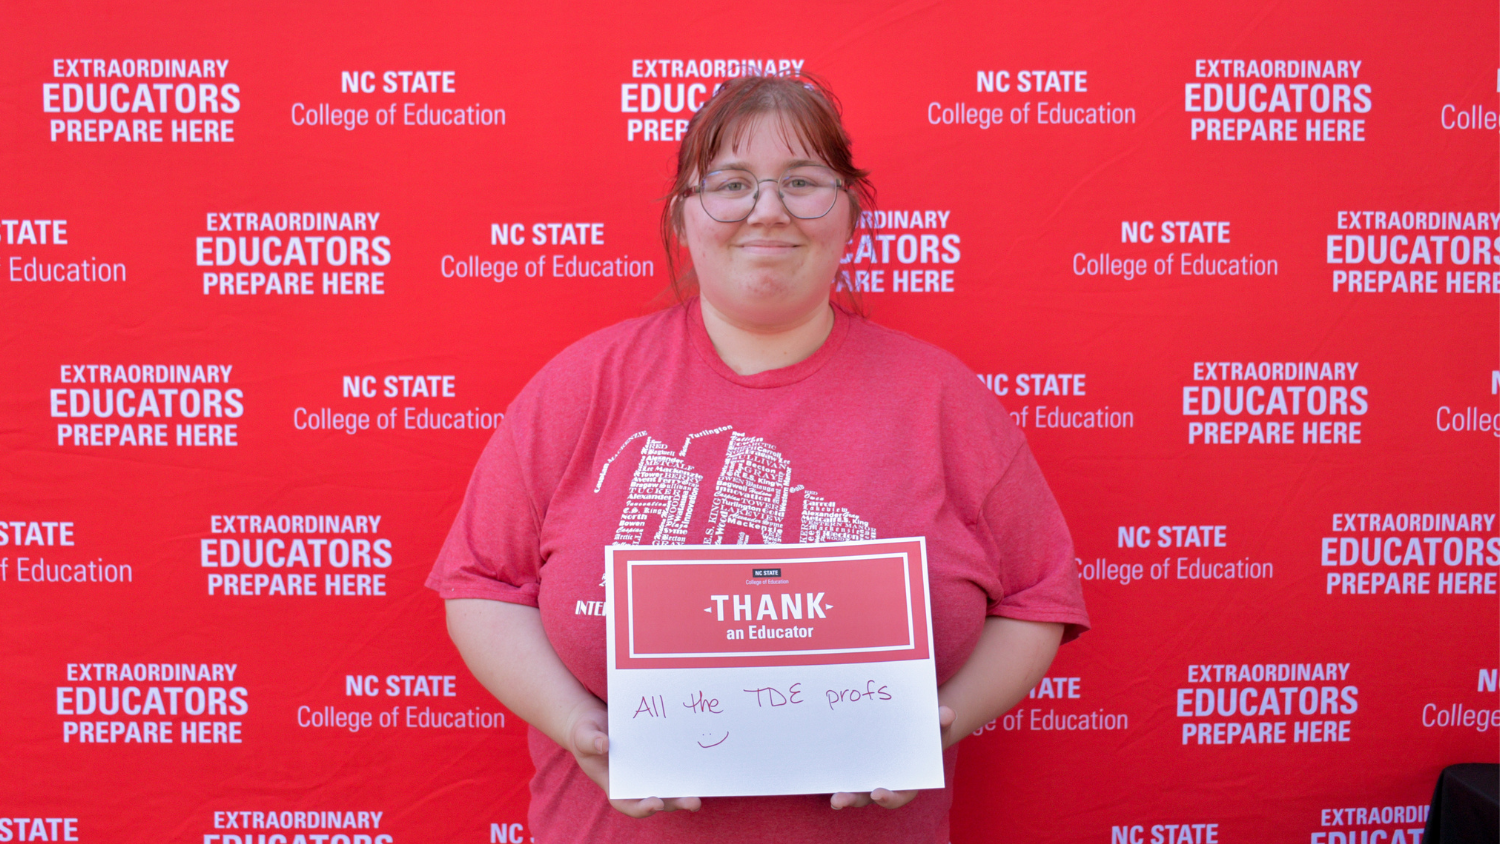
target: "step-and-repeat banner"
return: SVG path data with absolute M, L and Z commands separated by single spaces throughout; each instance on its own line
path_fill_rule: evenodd
M 529 842 L 526 729 L 469 676 L 445 634 L 441 601 L 422 586 L 482 448 L 520 387 L 554 354 L 589 332 L 671 302 L 656 218 L 686 122 L 724 80 L 750 74 L 818 74 L 841 96 L 858 163 L 872 170 L 880 201 L 851 245 L 840 284 L 858 292 L 871 316 L 958 354 L 1023 428 L 1070 523 L 1094 630 L 1068 646 L 1024 702 L 962 743 L 953 814 L 953 841 L 1417 843 L 1436 774 L 1447 763 L 1497 760 L 1500 458 L 1500 114 L 1500 18 L 1492 4 L 1077 5 L 1042 11 L 977 2 L 657 8 L 474 3 L 425 7 L 88 3 L 9 4 L 0 59 L 0 462 L 0 842 Z

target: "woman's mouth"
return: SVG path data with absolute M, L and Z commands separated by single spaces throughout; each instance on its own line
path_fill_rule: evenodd
M 742 249 L 748 252 L 763 254 L 785 254 L 798 247 L 798 244 L 791 242 L 762 239 L 756 239 L 743 242 L 737 245 Z

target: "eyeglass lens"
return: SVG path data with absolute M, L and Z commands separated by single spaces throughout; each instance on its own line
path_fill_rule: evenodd
M 835 172 L 823 167 L 803 166 L 790 169 L 778 180 L 763 180 L 776 183 L 781 199 L 789 214 L 800 219 L 815 219 L 826 215 L 834 206 L 841 183 Z M 719 222 L 736 222 L 746 219 L 752 212 L 759 197 L 761 182 L 754 174 L 744 170 L 729 169 L 709 172 L 700 183 L 699 195 L 704 211 Z

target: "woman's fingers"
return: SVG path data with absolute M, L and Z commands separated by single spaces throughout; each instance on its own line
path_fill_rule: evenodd
M 870 793 L 862 793 L 838 792 L 833 795 L 830 802 L 832 808 L 836 810 L 847 808 L 857 808 L 868 806 L 871 802 Z
M 947 706 L 939 706 L 940 727 L 946 728 L 952 725 L 956 717 L 954 710 Z
M 580 745 L 583 750 L 594 755 L 602 755 L 607 754 L 609 741 L 607 734 L 595 729 L 586 729 L 580 739 Z
M 617 810 L 632 818 L 645 818 L 663 809 L 665 805 L 661 799 L 652 797 L 638 800 L 610 800 L 611 805 Z
M 573 748 L 575 753 L 589 755 L 605 755 L 608 751 L 608 735 L 594 719 L 585 717 L 575 722 L 572 731 Z
M 701 807 L 701 799 L 694 797 L 664 799 L 651 797 L 637 800 L 610 800 L 611 805 L 617 810 L 633 818 L 643 818 L 648 817 L 658 812 L 668 812 L 680 809 L 688 811 L 698 811 Z
M 569 717 L 570 723 L 566 734 L 576 761 L 583 773 L 596 783 L 607 794 L 609 790 L 609 738 L 607 732 L 607 710 L 598 706 L 587 706 L 575 710 Z M 658 812 L 675 810 L 698 811 L 701 807 L 701 800 L 696 797 L 663 798 L 651 797 L 643 799 L 622 799 L 609 801 L 613 808 L 633 818 L 646 818 Z
M 893 809 L 901 807 L 916 797 L 918 792 L 915 790 L 895 791 L 879 788 L 870 793 L 871 801 L 887 809 Z
M 874 804 L 890 809 L 900 808 L 918 795 L 918 790 L 894 791 L 882 788 L 878 788 L 868 793 L 859 793 L 841 792 L 833 794 L 830 803 L 831 807 L 836 810 L 847 808 L 858 808 Z

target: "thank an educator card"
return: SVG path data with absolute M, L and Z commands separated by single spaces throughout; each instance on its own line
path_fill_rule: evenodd
M 924 539 L 914 538 L 795 545 L 609 546 L 606 550 L 606 584 L 611 798 L 796 794 L 944 787 Z

